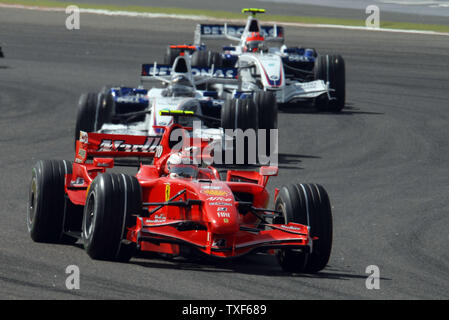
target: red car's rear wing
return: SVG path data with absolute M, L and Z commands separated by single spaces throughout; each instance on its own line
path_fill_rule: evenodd
M 80 134 L 80 138 L 76 143 L 76 151 L 75 162 L 80 163 L 84 163 L 88 158 L 99 157 L 108 157 L 112 158 L 121 157 L 127 157 L 152 158 L 156 155 L 160 155 L 163 149 L 162 144 L 163 136 L 139 136 L 114 134 L 90 133 L 82 132 Z
M 109 158 L 138 158 L 142 160 L 145 158 L 157 158 L 157 163 L 162 162 L 173 152 L 179 152 L 188 147 L 197 147 L 200 157 L 203 151 L 210 143 L 210 139 L 194 138 L 188 133 L 192 128 L 183 127 L 177 124 L 172 124 L 171 126 L 165 127 L 158 127 L 164 129 L 163 135 L 143 136 L 120 134 L 89 133 L 81 131 L 79 139 L 76 143 L 75 163 L 84 163 L 88 159 L 93 159 L 94 157 Z M 179 132 L 176 133 L 176 143 L 170 140 L 172 133 L 175 129 L 180 129 L 182 134 L 182 141 L 179 143 Z

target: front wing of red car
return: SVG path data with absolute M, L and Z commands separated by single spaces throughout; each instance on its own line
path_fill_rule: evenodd
M 268 251 L 271 249 L 287 248 L 309 251 L 311 242 L 309 235 L 309 231 L 307 226 L 295 223 L 281 224 L 264 224 L 263 228 L 247 225 L 241 225 L 239 232 L 228 234 L 213 234 L 206 225 L 190 221 L 181 220 L 163 221 L 139 217 L 136 226 L 128 232 L 127 240 L 136 243 L 138 248 L 143 251 L 152 251 L 171 254 L 179 254 L 179 246 L 187 246 L 192 247 L 207 255 L 219 258 L 233 258 L 242 256 L 257 251 Z

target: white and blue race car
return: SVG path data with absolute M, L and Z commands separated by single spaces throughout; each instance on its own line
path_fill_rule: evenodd
M 219 98 L 216 91 L 205 90 L 213 85 L 232 85 L 238 82 L 237 78 L 237 68 L 205 68 L 191 67 L 191 54 L 184 54 L 185 51 L 195 50 L 196 46 L 173 46 L 174 48 L 182 50 L 183 54 L 175 58 L 172 65 L 143 64 L 141 74 L 141 84 L 138 88 L 126 87 L 118 87 L 106 88 L 99 93 L 91 93 L 80 96 L 75 134 L 75 142 L 81 131 L 117 134 L 142 135 L 152 136 L 163 134 L 164 127 L 170 126 L 175 120 L 184 127 L 193 127 L 193 121 L 198 120 L 201 137 L 222 142 L 226 139 L 224 129 L 277 129 L 277 111 L 275 103 L 268 105 L 261 100 L 257 106 L 256 100 L 251 93 L 235 91 L 233 95 L 225 99 Z M 180 114 L 189 116 L 181 116 L 163 115 L 164 111 L 176 111 Z M 149 89 L 144 87 L 144 83 L 153 83 Z M 259 110 L 265 110 L 264 114 L 259 114 Z M 193 134 L 200 134 L 194 130 Z
M 249 92 L 254 91 L 268 91 L 275 95 L 278 104 L 289 104 L 304 101 L 313 101 L 318 110 L 338 112 L 345 106 L 345 66 L 343 58 L 339 55 L 318 55 L 316 50 L 312 48 L 293 47 L 289 48 L 284 44 L 284 29 L 278 25 L 268 26 L 261 26 L 255 16 L 258 13 L 265 13 L 264 9 L 243 9 L 243 13 L 250 13 L 246 25 L 208 24 L 198 24 L 195 31 L 194 44 L 200 49 L 192 55 L 192 65 L 199 66 L 234 67 L 238 69 L 239 81 L 237 85 L 221 85 L 214 86 L 220 94 L 236 90 Z M 224 46 L 222 52 L 209 51 L 203 41 L 208 39 L 224 39 L 239 42 L 234 46 Z M 169 49 L 166 54 L 166 61 L 177 55 L 175 51 Z

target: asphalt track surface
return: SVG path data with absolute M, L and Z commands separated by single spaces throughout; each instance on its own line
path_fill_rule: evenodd
M 73 136 L 77 99 L 82 92 L 99 90 L 104 84 L 122 84 L 137 85 L 141 63 L 162 59 L 162 53 L 168 43 L 182 43 L 192 38 L 195 22 L 178 20 L 111 17 L 83 14 L 79 31 L 66 31 L 64 14 L 13 9 L 0 9 L 0 36 L 6 58 L 0 61 L 0 226 L 0 299 L 79 299 L 139 298 L 148 299 L 449 299 L 449 252 L 448 247 L 449 205 L 448 62 L 449 42 L 447 37 L 392 33 L 286 27 L 288 43 L 316 47 L 321 53 L 340 53 L 345 57 L 347 66 L 347 106 L 341 114 L 323 114 L 294 109 L 280 114 L 280 174 L 269 183 L 270 188 L 294 182 L 315 182 L 324 185 L 331 197 L 334 217 L 334 244 L 329 266 L 317 275 L 294 275 L 281 272 L 274 257 L 257 255 L 232 263 L 209 263 L 136 258 L 127 264 L 92 261 L 81 247 L 33 243 L 28 234 L 25 221 L 31 168 L 37 159 L 73 159 Z M 65 286 L 67 265 L 78 265 L 81 273 L 80 290 L 68 291 Z M 366 290 L 366 267 L 374 264 L 380 268 L 380 290 Z

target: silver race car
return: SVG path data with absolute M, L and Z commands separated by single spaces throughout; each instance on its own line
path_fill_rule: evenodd
M 246 25 L 236 25 L 198 24 L 195 31 L 194 43 L 199 49 L 193 54 L 192 61 L 193 65 L 204 66 L 214 65 L 219 66 L 234 67 L 238 69 L 239 81 L 238 85 L 220 84 L 215 86 L 216 90 L 222 95 L 236 90 L 248 92 L 255 91 L 271 92 L 279 104 L 290 104 L 303 101 L 312 101 L 318 110 L 336 112 L 341 111 L 345 103 L 345 67 L 343 58 L 339 55 L 318 55 L 314 48 L 288 47 L 284 44 L 284 29 L 276 25 L 272 26 L 261 26 L 256 18 L 256 13 L 264 13 L 265 9 L 242 9 L 243 13 L 250 13 Z M 209 51 L 202 41 L 206 39 L 224 39 L 239 42 L 233 46 L 224 46 L 222 52 Z M 173 57 L 176 52 L 167 52 L 166 59 Z

